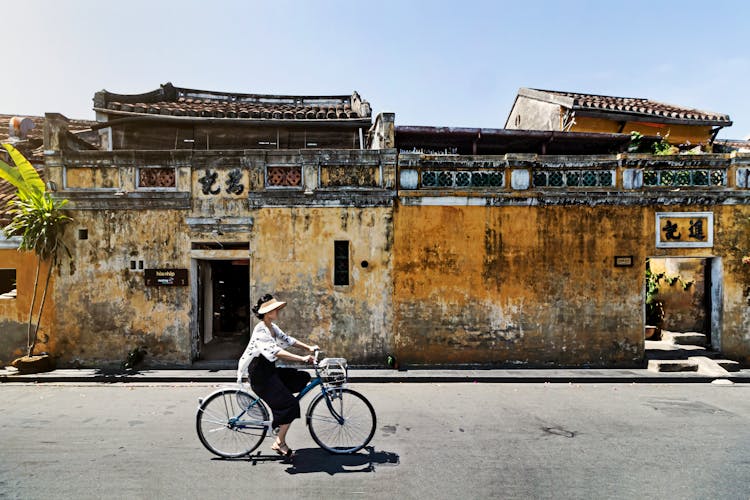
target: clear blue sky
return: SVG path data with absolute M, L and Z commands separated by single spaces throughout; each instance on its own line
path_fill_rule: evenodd
M 119 93 L 142 93 L 169 81 L 181 87 L 237 92 L 316 95 L 359 93 L 372 104 L 373 112 L 394 111 L 397 124 L 502 128 L 519 86 L 645 98 L 729 114 L 735 124 L 718 135 L 724 138 L 750 137 L 750 2 L 715 0 L 710 2 L 641 0 L 615 1 L 469 1 L 347 0 L 193 1 L 19 0 L 2 4 L 3 76 L 0 80 L 0 113 L 41 115 L 45 112 L 60 112 L 72 118 L 93 119 L 92 94 L 101 89 Z

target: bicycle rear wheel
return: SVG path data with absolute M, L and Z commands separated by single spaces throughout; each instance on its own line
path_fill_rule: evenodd
M 365 397 L 353 390 L 342 388 L 328 389 L 327 394 L 320 393 L 311 403 L 307 413 L 307 421 L 310 433 L 315 442 L 322 448 L 330 452 L 340 454 L 357 452 L 368 444 L 374 435 L 376 424 L 376 416 L 373 407 Z
M 214 454 L 226 458 L 235 458 L 249 454 L 259 445 L 266 436 L 267 428 L 264 422 L 268 422 L 268 411 L 263 403 L 255 396 L 245 391 L 237 389 L 224 389 L 214 393 L 200 404 L 196 418 L 196 427 L 198 435 L 203 445 Z

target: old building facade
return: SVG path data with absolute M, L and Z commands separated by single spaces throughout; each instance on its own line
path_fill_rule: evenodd
M 371 115 L 369 104 L 356 93 L 348 96 L 276 96 L 198 91 L 166 85 L 151 93 L 130 96 L 99 92 L 95 97 L 97 144 L 90 147 L 70 137 L 66 117 L 49 113 L 45 129 L 46 174 L 59 195 L 69 199 L 74 224 L 68 235 L 72 258 L 61 266 L 55 281 L 53 353 L 62 365 L 101 366 L 120 363 L 131 349 L 145 347 L 149 364 L 186 366 L 210 360 L 230 365 L 245 345 L 253 321 L 248 305 L 268 291 L 291 303 L 282 316 L 282 327 L 360 365 L 379 365 L 388 351 L 406 365 L 639 366 L 644 360 L 644 274 L 646 259 L 668 257 L 699 261 L 707 273 L 700 285 L 705 329 L 713 348 L 746 364 L 750 358 L 750 267 L 741 262 L 748 248 L 750 154 L 738 153 L 662 156 L 628 153 L 629 134 L 545 130 L 467 129 L 396 126 L 394 114 Z
M 544 130 L 580 132 L 627 133 L 635 132 L 648 136 L 660 136 L 675 145 L 711 147 L 720 129 L 733 125 L 727 114 L 687 108 L 643 98 L 621 97 L 538 89 L 520 88 L 505 124 L 505 129 Z

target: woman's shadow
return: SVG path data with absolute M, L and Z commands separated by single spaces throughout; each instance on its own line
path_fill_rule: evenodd
M 284 462 L 290 465 L 286 470 L 288 474 L 318 473 L 322 472 L 332 475 L 339 473 L 352 473 L 373 472 L 376 465 L 399 465 L 399 454 L 383 451 L 375 451 L 373 447 L 367 447 L 362 451 L 352 454 L 332 454 L 320 448 L 297 449 L 293 458 Z

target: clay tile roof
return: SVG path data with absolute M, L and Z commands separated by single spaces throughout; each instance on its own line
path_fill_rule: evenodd
M 210 118 L 297 120 L 371 120 L 371 111 L 369 103 L 365 101 L 355 92 L 351 95 L 325 96 L 296 96 L 232 93 L 197 90 L 176 87 L 168 82 L 155 91 L 131 95 L 115 94 L 104 90 L 96 93 L 94 99 L 94 109 L 107 114 L 121 115 L 126 114 L 149 114 L 174 117 L 187 116 Z
M 620 97 L 550 90 L 530 89 L 521 89 L 518 94 L 533 93 L 537 97 L 545 95 L 549 96 L 551 101 L 561 102 L 560 98 L 567 102 L 572 109 L 586 111 L 597 111 L 624 114 L 629 114 L 655 118 L 659 121 L 669 121 L 704 125 L 727 126 L 732 124 L 729 116 L 725 114 L 706 111 L 663 103 L 643 98 Z

